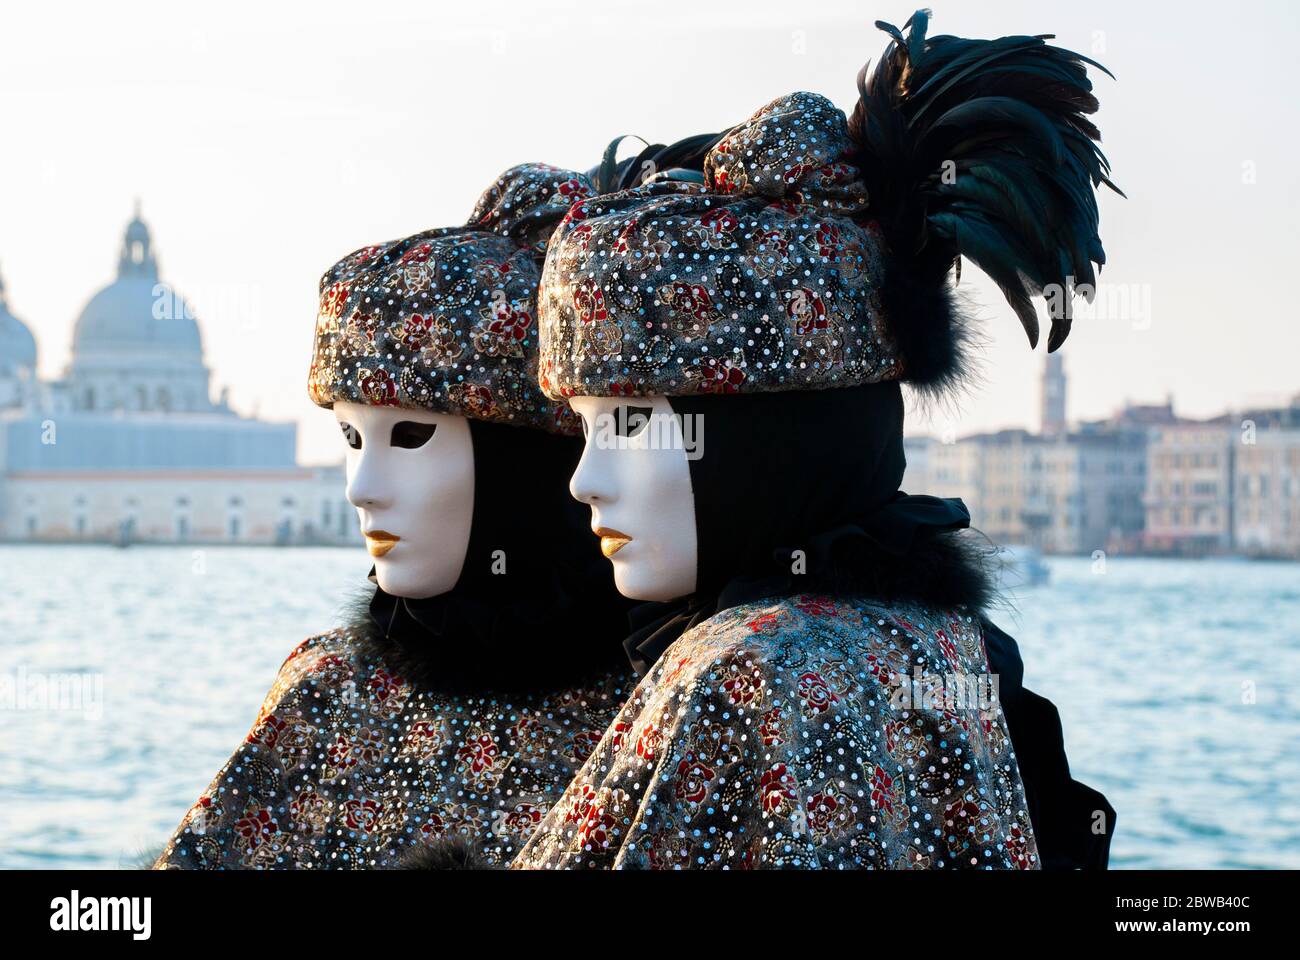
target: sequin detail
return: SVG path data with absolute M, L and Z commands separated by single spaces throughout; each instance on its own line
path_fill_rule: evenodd
M 852 149 L 845 116 L 821 95 L 797 93 L 774 100 L 725 136 L 705 157 L 705 184 L 663 180 L 576 203 L 556 229 L 548 246 L 539 298 L 541 386 L 550 397 L 669 395 L 702 392 L 740 393 L 844 387 L 902 378 L 904 368 L 881 316 L 878 292 L 884 273 L 884 240 L 877 224 L 864 222 L 868 199 L 856 168 L 840 159 Z
M 751 869 L 1037 869 L 1040 863 L 1019 772 L 1000 707 L 987 686 L 987 658 L 978 622 L 963 612 L 939 613 L 912 606 L 887 607 L 870 601 L 808 596 L 733 607 L 680 637 L 645 677 L 576 778 L 513 863 L 512 869 L 553 868 Z
M 322 278 L 309 385 L 311 401 L 326 407 L 339 400 L 372 405 L 410 407 L 573 434 L 581 429 L 566 405 L 552 403 L 537 387 L 536 299 L 545 237 L 574 202 L 592 193 L 590 183 L 580 174 L 534 163 L 508 169 L 480 198 L 466 226 L 434 228 L 400 240 L 361 248 L 336 263 Z
M 454 696 L 420 690 L 388 668 L 383 659 L 361 653 L 344 631 L 305 640 L 285 662 L 247 737 L 188 812 L 155 867 L 167 869 L 359 869 L 392 867 L 409 847 L 463 837 L 492 864 L 508 864 L 593 750 L 631 687 L 629 678 L 610 676 L 573 689 L 508 698 Z

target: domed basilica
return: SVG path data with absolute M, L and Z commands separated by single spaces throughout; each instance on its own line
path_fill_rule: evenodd
M 161 278 L 150 230 L 137 212 L 125 229 L 114 281 L 90 297 L 75 324 L 71 360 L 61 381 L 41 382 L 37 375 L 37 344 L 30 329 L 10 311 L 4 282 L 0 279 L 0 540 L 235 543 L 352 542 L 358 533 L 353 512 L 345 500 L 342 468 L 306 468 L 295 463 L 296 425 L 238 416 L 222 399 L 213 403 L 201 332 L 193 307 Z

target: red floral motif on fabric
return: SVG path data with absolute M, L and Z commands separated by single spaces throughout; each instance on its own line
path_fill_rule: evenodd
M 492 864 L 507 865 L 563 794 L 581 766 L 574 753 L 591 753 L 633 684 L 631 675 L 602 677 L 587 685 L 553 690 L 523 705 L 485 697 L 449 696 L 411 683 L 380 657 L 359 648 L 346 632 L 339 631 L 304 640 L 285 661 L 251 732 L 184 817 L 157 864 L 159 868 L 309 869 L 397 866 L 412 842 L 432 844 L 451 837 L 471 844 Z M 233 808 L 219 797 L 239 798 Z
M 891 696 L 912 664 L 945 663 L 937 630 L 943 629 L 958 651 L 979 651 L 979 621 L 964 614 L 912 606 L 896 609 L 867 600 L 810 596 L 748 603 L 724 611 L 681 635 L 640 683 L 615 720 L 618 731 L 638 731 L 636 749 L 614 749 L 615 736 L 603 738 L 566 794 L 537 827 L 511 868 L 750 869 L 1038 869 L 1039 857 L 1016 764 L 997 705 L 986 710 L 991 736 L 965 736 L 959 716 L 942 705 L 896 704 Z M 765 707 L 757 710 L 751 696 L 761 687 Z

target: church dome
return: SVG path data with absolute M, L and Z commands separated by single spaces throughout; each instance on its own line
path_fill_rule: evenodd
M 102 355 L 130 355 L 168 360 L 184 366 L 202 364 L 202 341 L 192 307 L 169 286 L 161 282 L 148 228 L 137 214 L 127 226 L 119 259 L 117 279 L 94 295 L 82 310 L 75 327 L 73 346 L 74 365 Z
M 22 367 L 34 371 L 37 360 L 37 351 L 36 342 L 33 335 L 26 325 L 11 313 L 7 304 L 3 279 L 0 277 L 0 376 L 12 376 Z

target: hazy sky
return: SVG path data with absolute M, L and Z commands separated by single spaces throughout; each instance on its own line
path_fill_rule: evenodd
M 585 170 L 615 135 L 630 133 L 661 141 L 733 125 L 779 94 L 813 90 L 851 110 L 857 69 L 886 45 L 873 20 L 905 21 L 912 6 L 877 2 L 497 2 L 464 3 L 6 4 L 0 29 L 0 263 L 12 308 L 37 334 L 43 376 L 62 374 L 77 316 L 88 297 L 113 277 L 122 230 L 139 195 L 164 274 L 197 308 L 215 386 L 229 385 L 237 409 L 300 422 L 300 454 L 309 462 L 337 460 L 342 452 L 333 419 L 305 399 L 318 277 L 336 258 L 362 245 L 464 220 L 481 190 L 504 168 L 529 159 Z M 1128 399 L 1156 401 L 1173 392 L 1181 412 L 1198 416 L 1299 393 L 1297 311 L 1285 296 L 1300 267 L 1300 143 L 1294 63 L 1300 24 L 1294 0 L 1231 3 L 1029 0 L 936 1 L 932 32 L 974 36 L 1044 32 L 1110 66 L 1119 81 L 1097 75 L 1104 145 L 1128 200 L 1102 194 L 1102 234 L 1109 256 L 1095 313 L 1079 320 L 1065 351 L 1072 417 L 1102 417 Z M 983 304 L 985 382 L 955 409 L 936 411 L 929 429 L 964 432 L 1037 423 L 1037 384 L 1043 353 L 1031 354 L 1016 319 L 994 290 L 971 269 L 962 283 Z

